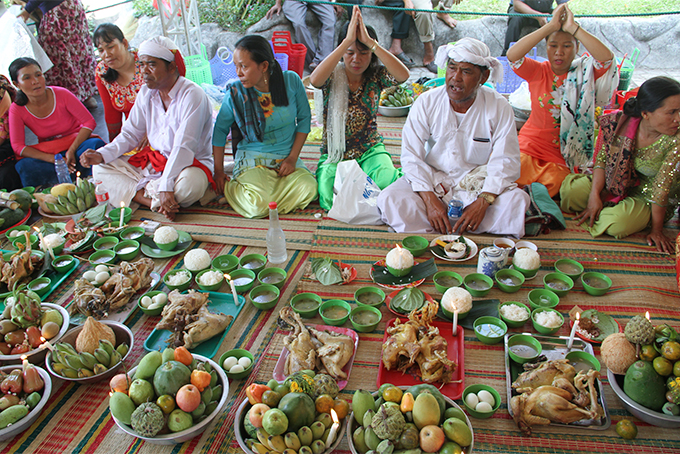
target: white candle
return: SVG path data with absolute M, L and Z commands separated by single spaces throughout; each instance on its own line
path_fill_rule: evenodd
M 125 203 L 121 201 L 120 216 L 119 228 L 122 228 L 123 226 L 125 210 L 124 211 L 125 205 Z
M 229 274 L 224 274 L 224 276 L 227 280 L 229 282 L 232 294 L 234 300 L 234 304 L 237 306 L 240 304 L 238 298 L 234 283 Z
M 331 408 L 331 414 L 333 421 L 333 425 L 332 425 L 327 439 L 326 440 L 325 445 L 327 449 L 330 447 L 335 440 L 337 432 L 340 426 L 336 411 Z
M 40 338 L 42 343 L 40 346 L 41 349 L 47 348 L 51 351 L 54 351 L 54 349 L 48 340 L 47 340 L 43 337 Z
M 571 349 L 576 331 L 579 325 L 580 315 L 579 313 L 576 313 L 576 319 L 574 323 L 573 324 L 569 339 L 567 345 L 567 349 Z
M 457 330 L 458 314 L 458 310 L 456 309 L 454 309 L 453 315 L 452 334 L 455 337 L 457 334 Z
M 41 249 L 48 252 L 52 259 L 53 261 L 55 258 L 52 248 L 44 242 L 44 237 L 42 233 L 38 228 L 34 226 L 33 228 L 35 229 L 38 234 L 38 235 L 40 242 Z
M 77 175 L 76 186 L 80 187 L 81 180 L 80 175 L 81 175 L 80 171 L 77 171 Z

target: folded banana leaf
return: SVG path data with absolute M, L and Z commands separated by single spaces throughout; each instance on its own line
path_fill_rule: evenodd
M 430 259 L 425 262 L 415 265 L 409 274 L 401 277 L 398 277 L 391 275 L 385 266 L 374 265 L 373 270 L 373 279 L 375 283 L 387 285 L 402 285 L 424 279 L 436 273 L 438 270 L 436 265 L 434 259 Z
M 425 297 L 422 291 L 417 288 L 405 288 L 398 292 L 390 302 L 390 308 L 402 314 L 408 314 L 414 310 L 420 309 L 423 305 L 425 301 Z

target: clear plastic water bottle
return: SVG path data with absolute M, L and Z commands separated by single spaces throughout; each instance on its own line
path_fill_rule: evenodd
M 107 190 L 101 181 L 94 182 L 95 186 L 95 197 L 98 205 L 102 205 L 108 203 L 109 199 L 109 194 Z
M 280 225 L 276 202 L 269 202 L 269 219 L 270 223 L 266 238 L 268 259 L 269 263 L 278 264 L 283 263 L 287 261 L 287 255 L 285 235 Z
M 459 219 L 462 216 L 464 205 L 462 201 L 457 199 L 452 199 L 448 204 L 447 213 L 452 227 Z
M 72 183 L 72 181 L 68 167 L 62 155 L 60 154 L 55 154 L 54 163 L 57 176 L 59 183 Z

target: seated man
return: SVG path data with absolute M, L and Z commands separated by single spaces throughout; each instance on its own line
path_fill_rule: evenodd
M 522 237 L 524 233 L 524 216 L 529 203 L 529 196 L 514 183 L 520 172 L 520 153 L 512 108 L 504 98 L 492 89 L 482 86 L 490 76 L 494 81 L 502 79 L 502 68 L 498 60 L 490 56 L 488 47 L 477 39 L 463 38 L 454 45 L 441 46 L 437 52 L 436 63 L 447 68 L 445 85 L 425 92 L 414 102 L 403 130 L 401 163 L 405 175 L 380 193 L 377 204 L 383 221 L 397 232 L 432 233 L 436 231 L 444 234 L 454 232 L 491 233 Z M 456 223 L 452 226 L 447 215 L 447 204 L 453 198 L 462 201 L 465 208 Z
M 212 177 L 214 166 L 211 143 L 212 129 L 211 107 L 207 96 L 199 86 L 183 77 L 185 70 L 183 59 L 176 45 L 168 38 L 160 36 L 146 41 L 140 45 L 138 53 L 145 84 L 139 91 L 129 119 L 123 124 L 121 132 L 111 143 L 97 150 L 87 150 L 81 157 L 81 165 L 88 167 L 94 164 L 93 173 L 95 181 L 101 180 L 108 191 L 111 205 L 117 206 L 123 201 L 127 206 L 133 200 L 165 215 L 168 219 L 173 220 L 180 206 L 187 207 L 200 199 L 210 184 L 214 186 Z M 136 148 L 146 136 L 149 144 L 140 151 Z
M 433 43 L 435 36 L 435 27 L 434 16 L 432 13 L 411 11 L 407 13 L 414 17 L 415 25 L 419 35 L 420 40 L 423 44 L 424 48 L 423 59 L 423 66 L 435 74 L 438 74 L 438 69 L 434 61 L 435 59 Z M 452 29 L 456 26 L 456 21 L 446 11 L 450 9 L 452 5 L 460 3 L 461 0 L 404 0 L 405 8 L 408 9 L 429 10 L 434 9 L 439 11 L 436 16 Z

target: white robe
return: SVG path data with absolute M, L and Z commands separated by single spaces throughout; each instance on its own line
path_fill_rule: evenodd
M 507 100 L 492 89 L 483 86 L 479 88 L 475 101 L 460 121 L 450 104 L 445 85 L 425 93 L 418 98 L 411 109 L 402 133 L 402 151 L 401 160 L 404 176 L 381 193 L 378 204 L 383 221 L 399 232 L 433 233 L 435 229 L 429 224 L 424 203 L 417 193 L 432 191 L 446 203 L 454 196 L 462 200 L 466 206 L 474 202 L 481 191 L 499 195 L 496 201 L 487 210 L 483 221 L 474 233 L 492 233 L 520 237 L 524 235 L 524 215 L 529 202 L 528 195 L 516 187 L 515 181 L 520 177 L 520 154 L 513 112 Z M 475 191 L 463 182 L 465 176 L 474 171 L 484 173 L 485 168 L 487 176 Z

